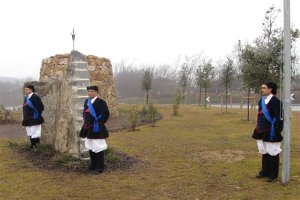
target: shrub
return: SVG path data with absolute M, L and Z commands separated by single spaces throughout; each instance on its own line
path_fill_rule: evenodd
M 146 111 L 147 114 L 146 115 L 147 119 L 151 124 L 154 128 L 158 115 L 158 112 L 156 107 L 151 103 L 149 104 L 148 105 Z
M 181 102 L 182 98 L 182 95 L 179 93 L 174 97 L 173 102 L 173 114 L 174 116 L 178 116 L 179 114 L 179 106 Z
M 132 106 L 131 107 L 129 113 L 129 119 L 128 119 L 130 127 L 131 127 L 132 131 L 135 131 L 137 126 L 138 126 L 139 120 L 140 115 L 139 117 L 138 105 L 136 104 Z
M 107 161 L 108 162 L 115 162 L 119 160 L 119 158 L 117 156 L 115 149 L 111 147 L 108 147 L 105 151 L 105 158 Z
M 141 113 L 142 114 L 147 114 L 148 108 L 147 110 L 147 105 L 143 106 Z

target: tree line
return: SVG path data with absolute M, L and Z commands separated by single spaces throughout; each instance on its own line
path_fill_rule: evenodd
M 266 81 L 274 81 L 280 87 L 282 86 L 283 62 L 283 29 L 276 24 L 279 12 L 281 11 L 272 6 L 265 12 L 265 17 L 262 22 L 262 33 L 251 43 L 238 40 L 234 47 L 234 51 L 223 60 L 215 61 L 201 53 L 193 55 L 178 56 L 172 64 L 156 66 L 138 66 L 133 63 L 128 63 L 122 62 L 114 65 L 114 73 L 117 92 L 121 102 L 132 101 L 140 101 L 149 102 L 149 93 L 151 93 L 151 98 L 161 103 L 168 100 L 169 104 L 171 99 L 178 95 L 181 97 L 181 103 L 195 103 L 206 106 L 208 93 L 222 93 L 225 97 L 225 103 L 227 109 L 227 98 L 229 93 L 234 92 L 245 93 L 249 96 L 254 93 L 259 93 L 261 84 Z M 291 28 L 292 65 L 291 67 L 293 74 L 292 80 L 297 84 L 299 77 L 299 61 L 295 49 L 295 43 L 299 36 L 299 30 Z M 197 103 L 195 100 L 196 94 L 198 94 Z M 193 101 L 190 100 L 193 96 Z

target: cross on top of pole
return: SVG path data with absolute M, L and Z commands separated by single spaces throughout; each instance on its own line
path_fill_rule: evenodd
M 73 27 L 73 32 L 71 33 L 73 42 L 73 51 L 74 49 L 75 38 L 76 32 L 75 34 L 74 29 Z

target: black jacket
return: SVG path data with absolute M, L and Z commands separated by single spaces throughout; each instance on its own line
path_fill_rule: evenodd
M 25 98 L 24 97 L 23 110 L 23 118 L 22 125 L 24 126 L 28 126 L 39 125 L 45 122 L 42 116 L 41 115 L 44 109 L 44 106 L 40 98 L 40 97 L 35 94 L 32 94 L 32 95 L 29 99 L 37 110 L 39 115 L 37 119 L 33 119 L 34 115 L 34 111 L 27 103 Z
M 106 127 L 105 124 L 108 120 L 110 116 L 109 110 L 105 101 L 100 98 L 97 97 L 93 103 L 92 104 L 93 107 L 97 116 L 101 115 L 102 116 L 97 122 L 99 126 L 100 130 L 100 132 L 95 132 L 93 131 L 94 123 L 95 119 L 92 117 L 88 108 L 88 100 L 86 100 L 84 104 L 83 115 L 84 123 L 80 132 L 79 137 L 85 138 L 86 137 L 89 139 L 104 139 L 108 137 L 109 137 L 109 135 Z
M 281 133 L 283 129 L 283 113 L 282 104 L 280 100 L 275 96 L 274 95 L 266 105 L 267 108 L 271 118 L 274 119 L 274 117 L 276 117 L 275 128 L 275 135 L 273 141 L 270 140 L 271 124 L 265 117 L 262 111 L 261 103 L 262 99 L 261 98 L 259 102 L 258 105 L 259 106 L 257 118 L 257 125 L 253 132 L 252 138 L 257 139 L 261 139 L 266 142 L 278 142 L 282 141 L 283 137 L 282 137 Z

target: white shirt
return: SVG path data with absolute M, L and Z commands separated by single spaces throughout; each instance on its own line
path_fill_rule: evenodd
M 92 100 L 91 98 L 91 103 L 95 103 L 94 102 L 97 98 L 97 96 L 95 96 Z
M 30 97 L 31 99 L 31 97 L 33 94 L 33 92 L 27 95 L 29 99 Z
M 270 100 L 274 95 L 272 93 L 267 96 L 265 96 L 265 104 L 268 104 Z

